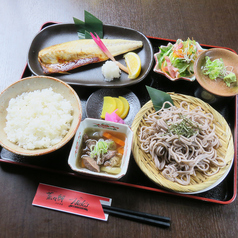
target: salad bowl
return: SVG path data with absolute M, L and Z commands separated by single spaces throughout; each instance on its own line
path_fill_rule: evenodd
M 157 73 L 161 74 L 165 76 L 172 81 L 175 81 L 181 79 L 189 81 L 193 81 L 196 79 L 193 70 L 193 66 L 196 59 L 200 53 L 205 50 L 199 45 L 199 43 L 189 39 L 187 41 L 183 41 L 180 39 L 178 39 L 175 44 L 168 42 L 167 46 L 163 45 L 159 48 L 159 52 L 154 54 L 155 61 L 156 63 L 153 70 Z

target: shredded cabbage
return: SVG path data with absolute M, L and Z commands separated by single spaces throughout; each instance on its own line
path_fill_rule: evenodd
M 202 67 L 202 70 L 203 74 L 208 75 L 208 76 L 211 80 L 215 80 L 218 78 L 219 78 L 223 79 L 227 86 L 230 87 L 230 85 L 232 82 L 236 82 L 236 75 L 232 72 L 227 70 L 227 67 L 225 66 L 223 61 L 222 58 L 211 61 L 210 57 L 207 56 L 205 57 L 206 61 L 205 66 Z

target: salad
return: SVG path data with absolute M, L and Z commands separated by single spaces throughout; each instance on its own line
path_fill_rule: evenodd
M 194 72 L 193 68 L 194 64 L 195 61 L 199 53 L 203 50 L 199 44 L 194 40 L 190 40 L 189 38 L 185 41 L 180 40 L 182 39 L 178 39 L 174 45 L 170 43 L 166 46 L 162 46 L 158 49 L 160 49 L 159 53 L 155 54 L 156 59 L 157 63 L 155 67 L 154 71 L 158 71 L 167 75 L 170 79 L 174 80 L 181 77 L 189 77 L 193 76 Z
M 204 66 L 202 66 L 202 70 L 203 74 L 208 75 L 208 76 L 211 80 L 215 80 L 218 78 L 219 78 L 223 79 L 227 86 L 230 87 L 230 85 L 232 82 L 236 82 L 236 76 L 232 71 L 232 66 L 230 70 L 229 71 L 229 66 L 225 66 L 223 61 L 222 58 L 211 61 L 210 57 L 206 56 L 206 58 L 205 56 L 206 62 Z

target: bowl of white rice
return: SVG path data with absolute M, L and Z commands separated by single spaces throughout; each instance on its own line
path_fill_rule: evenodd
M 56 78 L 45 76 L 33 76 L 31 77 L 24 78 L 14 83 L 4 90 L 0 95 L 0 145 L 4 148 L 16 154 L 27 156 L 38 156 L 52 152 L 62 147 L 72 139 L 76 132 L 82 118 L 82 108 L 80 100 L 73 88 L 66 83 Z

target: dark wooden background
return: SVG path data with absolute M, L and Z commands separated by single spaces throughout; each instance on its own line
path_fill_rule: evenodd
M 1 163 L 0 168 L 0 237 L 10 238 L 15 237 L 88 237 L 185 237 L 237 237 L 238 229 L 238 204 L 237 200 L 227 205 L 220 205 L 148 191 L 110 184 L 101 183 L 32 169 Z M 33 38 L 44 22 L 51 21 L 73 23 L 72 16 L 84 20 L 84 10 L 89 11 L 107 24 L 129 27 L 142 32 L 146 35 L 170 39 L 182 39 L 193 38 L 201 44 L 228 47 L 238 52 L 238 1 L 234 0 L 162 0 L 129 0 L 99 0 L 71 0 L 27 1 L 2 1 L 0 11 L 0 43 L 1 47 L 0 68 L 0 91 L 4 90 L 7 86 L 19 79 L 26 63 L 28 49 Z M 104 222 L 69 214 L 32 206 L 32 201 L 39 183 L 44 183 L 112 198 L 115 206 L 172 217 L 172 224 L 168 230 L 110 216 L 108 221 Z

